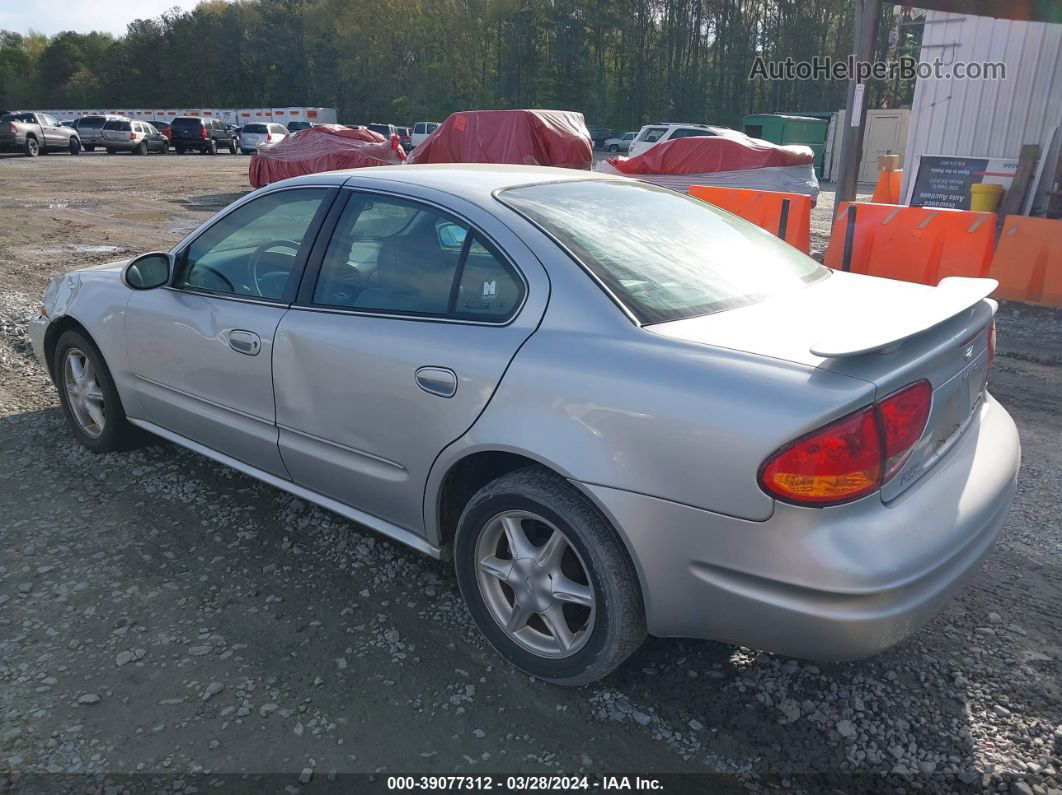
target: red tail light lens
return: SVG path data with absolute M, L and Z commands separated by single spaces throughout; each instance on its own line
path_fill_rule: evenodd
M 877 404 L 877 411 L 884 442 L 884 455 L 885 459 L 882 483 L 888 482 L 903 466 L 910 456 L 914 445 L 921 437 L 924 431 L 929 414 L 932 392 L 930 384 L 923 380 L 909 386 L 889 396 Z
M 786 502 L 820 507 L 852 501 L 875 491 L 895 475 L 907 461 L 915 444 L 923 434 L 931 406 L 932 390 L 928 381 L 919 381 L 889 396 L 878 403 L 836 421 L 784 447 L 766 461 L 761 468 L 759 479 L 762 488 L 769 494 Z
M 872 492 L 880 486 L 882 460 L 881 441 L 874 409 L 868 408 L 833 423 L 791 444 L 772 457 L 760 471 L 761 486 L 769 493 L 785 501 L 820 506 L 853 500 Z
M 17 130 L 15 123 L 11 122 L 13 123 L 9 123 L 8 128 L 10 133 L 14 134 L 18 131 Z
M 267 142 L 271 142 L 272 138 L 272 134 L 267 134 L 266 139 Z
M 208 134 L 206 129 L 205 128 L 201 128 L 201 139 L 205 140 L 208 138 Z
M 130 135 L 130 140 L 136 140 L 136 134 L 135 132 L 131 132 Z

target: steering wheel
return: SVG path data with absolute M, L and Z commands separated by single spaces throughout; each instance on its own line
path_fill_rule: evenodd
M 194 270 L 203 270 L 208 272 L 223 282 L 228 292 L 236 292 L 235 288 L 231 280 L 218 270 L 211 266 L 200 262 L 195 264 Z
M 261 286 L 261 280 L 264 275 L 260 276 L 258 272 L 262 257 L 269 249 L 276 247 L 286 247 L 293 250 L 297 253 L 301 245 L 300 242 L 287 239 L 276 239 L 263 244 L 257 247 L 252 254 L 249 263 L 249 265 L 256 292 L 260 297 L 264 297 Z

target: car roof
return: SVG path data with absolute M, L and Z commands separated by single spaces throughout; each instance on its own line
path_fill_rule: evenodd
M 483 205 L 491 205 L 493 192 L 509 188 L 537 184 L 587 180 L 611 180 L 627 181 L 627 178 L 576 169 L 520 165 L 448 163 L 384 166 L 343 170 L 328 172 L 329 176 L 346 176 L 345 184 L 356 184 L 366 187 L 365 181 L 379 182 L 382 189 L 388 183 L 414 185 L 435 189 Z M 283 181 L 285 187 L 301 184 L 320 184 L 319 175 L 307 175 Z

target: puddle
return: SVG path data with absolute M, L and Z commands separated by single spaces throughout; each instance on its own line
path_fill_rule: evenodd
M 155 211 L 136 211 L 132 212 L 119 213 L 117 217 L 124 220 L 139 221 L 156 221 L 160 222 L 170 220 L 167 214 Z
M 42 248 L 37 250 L 40 254 L 47 255 L 69 254 L 73 253 L 78 254 L 112 254 L 124 251 L 122 247 L 110 245 L 96 245 L 64 244 L 66 245 Z
M 48 206 L 49 209 L 63 209 L 69 207 L 68 203 L 50 203 Z

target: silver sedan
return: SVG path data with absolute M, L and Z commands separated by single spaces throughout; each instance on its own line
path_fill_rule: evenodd
M 148 431 L 345 516 L 431 556 L 452 558 L 461 592 L 485 637 L 510 662 L 543 679 L 572 686 L 601 678 L 634 652 L 647 634 L 710 638 L 813 659 L 854 660 L 896 644 L 930 619 L 976 570 L 998 536 L 1015 490 L 1020 451 L 1014 423 L 986 389 L 994 347 L 992 281 L 954 278 L 929 287 L 828 270 L 759 229 L 697 200 L 624 178 L 534 167 L 444 165 L 376 168 L 311 175 L 268 186 L 238 200 L 168 252 L 70 273 L 52 282 L 30 330 L 35 350 L 53 375 L 73 435 L 94 452 L 118 450 Z

